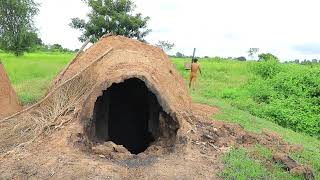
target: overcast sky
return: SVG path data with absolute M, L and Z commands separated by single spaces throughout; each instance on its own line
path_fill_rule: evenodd
M 137 12 L 141 12 L 143 15 L 152 17 L 148 27 L 153 30 L 146 38 L 147 41 L 153 44 L 160 40 L 167 40 L 176 44 L 175 48 L 169 53 L 173 54 L 178 51 L 191 56 L 194 47 L 197 47 L 197 56 L 215 56 L 230 57 L 247 56 L 247 50 L 251 47 L 255 47 L 260 48 L 260 52 L 269 52 L 274 54 L 284 60 L 291 59 L 311 59 L 315 58 L 320 59 L 320 25 L 319 21 L 320 13 L 319 9 L 320 5 L 319 0 L 195 0 L 134 0 L 137 6 Z M 82 44 L 77 40 L 81 33 L 76 30 L 71 29 L 68 25 L 73 17 L 78 17 L 85 18 L 90 9 L 80 0 L 38 0 L 41 4 L 40 13 L 37 18 L 36 22 L 39 29 L 40 35 L 44 42 L 49 44 L 58 43 L 68 48 L 73 49 L 79 48 Z

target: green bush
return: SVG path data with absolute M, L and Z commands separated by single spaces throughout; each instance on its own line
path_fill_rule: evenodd
M 239 92 L 238 94 L 237 89 L 224 89 L 222 92 L 221 98 L 222 97 L 224 99 L 237 99 L 235 98 L 239 97 Z
M 259 76 L 265 79 L 271 78 L 273 77 L 280 72 L 281 72 L 281 65 L 278 61 L 274 60 L 270 60 L 266 61 L 261 61 L 256 63 L 251 66 L 252 71 Z
M 271 99 L 273 96 L 274 92 L 271 85 L 268 83 L 271 83 L 261 78 L 257 78 L 251 81 L 250 82 L 247 87 L 252 99 L 256 102 L 260 104 L 263 103 L 269 103 Z
M 271 60 L 280 62 L 279 61 L 278 57 L 277 57 L 274 55 L 270 53 L 263 53 L 258 55 L 259 61 L 270 61 Z
M 263 71 L 254 71 L 257 72 L 263 72 L 261 78 L 256 78 L 251 80 L 246 87 L 250 93 L 250 97 L 260 106 L 254 106 L 260 108 L 250 108 L 251 113 L 257 116 L 271 120 L 284 127 L 290 128 L 296 131 L 303 132 L 313 136 L 320 137 L 320 68 L 302 68 L 302 67 L 290 69 L 291 68 L 283 69 L 280 67 L 275 68 L 283 71 L 275 73 L 267 73 L 270 72 L 275 72 L 274 70 L 268 71 L 271 66 L 271 64 L 266 65 L 267 62 L 262 62 L 253 68 Z M 284 65 L 278 64 L 275 66 L 282 66 Z

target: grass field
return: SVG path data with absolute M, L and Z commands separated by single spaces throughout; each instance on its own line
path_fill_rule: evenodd
M 49 53 L 38 53 L 26 54 L 21 57 L 15 57 L 15 56 L 3 53 L 0 53 L 0 59 L 4 65 L 5 68 L 22 104 L 24 105 L 33 103 L 40 99 L 45 93 L 50 83 L 53 78 L 69 61 L 73 56 L 73 54 Z
M 264 128 L 278 133 L 288 142 L 296 144 L 302 144 L 305 150 L 301 153 L 292 154 L 293 157 L 301 163 L 306 163 L 311 165 L 317 178 L 320 179 L 320 140 L 316 138 L 284 128 L 268 120 L 254 116 L 241 103 L 239 109 L 239 101 L 249 104 L 254 104 L 248 97 L 245 92 L 240 96 L 234 100 L 224 97 L 229 94 L 233 95 L 235 91 L 247 84 L 249 80 L 255 76 L 250 70 L 250 66 L 255 62 L 223 61 L 204 59 L 200 61 L 203 73 L 199 78 L 197 86 L 195 90 L 189 90 L 194 101 L 219 107 L 221 111 L 212 118 L 216 119 L 241 124 L 246 130 L 260 133 Z M 15 89 L 22 103 L 25 104 L 33 103 L 41 98 L 45 93 L 52 79 L 74 55 L 70 54 L 52 54 L 40 53 L 26 54 L 25 56 L 17 58 L 11 55 L 0 53 L 0 58 L 3 62 Z M 294 177 L 284 172 L 278 167 L 266 167 L 264 162 L 272 160 L 269 152 L 258 145 L 251 149 L 234 149 L 222 159 L 226 166 L 225 170 L 221 173 L 221 177 L 228 179 L 300 179 L 302 177 Z M 184 70 L 183 65 L 189 59 L 180 59 L 172 58 L 173 62 L 186 80 L 188 76 L 188 72 Z M 262 158 L 255 158 L 250 156 L 252 151 L 258 151 Z
M 232 104 L 234 103 L 228 99 L 221 98 L 226 91 L 233 91 L 246 84 L 249 79 L 255 75 L 250 71 L 250 67 L 253 62 L 223 61 L 214 61 L 209 59 L 200 61 L 203 73 L 199 78 L 199 82 L 196 90 L 191 90 L 190 93 L 195 102 L 203 103 L 220 107 L 220 112 L 213 117 L 215 119 L 239 124 L 247 130 L 250 131 L 260 133 L 263 129 L 267 129 L 276 132 L 284 138 L 287 142 L 295 144 L 302 144 L 306 150 L 302 153 L 292 154 L 293 157 L 300 162 L 310 164 L 316 172 L 316 176 L 320 179 L 320 140 L 316 138 L 284 128 L 270 121 L 260 118 L 254 116 L 245 110 L 241 110 Z M 268 171 L 262 167 L 251 167 L 258 164 L 252 162 L 248 156 L 242 163 L 248 163 L 247 165 L 252 168 L 250 173 L 255 174 L 258 169 L 261 172 L 255 177 L 250 177 L 254 179 L 264 179 L 264 177 L 270 177 L 267 179 L 284 179 L 280 172 L 279 174 L 279 169 L 275 168 L 276 172 L 273 173 L 278 176 L 271 178 L 268 173 L 263 173 Z M 227 179 L 236 177 L 236 179 L 241 178 L 244 172 L 249 173 L 246 165 L 243 165 L 235 171 L 230 171 L 230 173 L 224 174 Z M 188 79 L 188 72 L 184 70 L 183 64 L 189 60 L 173 58 L 174 63 L 185 79 Z M 234 161 L 240 161 L 241 156 L 232 156 L 224 161 L 232 166 Z M 244 102 L 250 102 L 250 99 L 243 99 Z M 236 152 L 231 152 L 231 155 L 240 150 L 233 150 Z M 245 95 L 241 98 L 247 98 Z M 290 176 L 286 178 L 295 178 Z

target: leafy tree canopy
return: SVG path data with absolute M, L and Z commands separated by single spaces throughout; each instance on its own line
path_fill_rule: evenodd
M 248 51 L 248 55 L 252 58 L 255 58 L 253 57 L 254 55 L 254 54 L 258 53 L 259 49 L 260 48 L 250 48 Z
M 147 29 L 147 24 L 150 18 L 148 17 L 143 17 L 141 13 L 134 14 L 133 12 L 136 7 L 134 3 L 130 0 L 86 0 L 86 2 L 91 9 L 91 11 L 88 15 L 89 20 L 88 21 L 78 18 L 73 18 L 70 24 L 71 27 L 82 31 L 82 36 L 78 39 L 83 42 L 90 37 L 92 42 L 95 42 L 101 37 L 105 34 L 111 33 L 115 35 L 122 35 L 131 38 L 135 38 L 142 41 L 145 39 L 143 39 L 151 30 Z
M 243 56 L 236 58 L 236 60 L 241 61 L 246 61 L 246 58 Z
M 186 56 L 180 52 L 177 52 L 176 55 L 176 57 L 181 58 Z
M 168 42 L 170 41 L 157 41 L 159 42 L 155 45 L 158 47 L 162 49 L 167 52 L 168 51 L 172 50 L 172 48 L 176 45 L 173 43 Z
M 274 55 L 270 53 L 263 53 L 258 55 L 259 59 L 259 61 L 269 61 L 274 60 L 275 61 L 279 61 L 278 57 L 277 57 Z
M 33 20 L 34 16 L 38 13 L 38 4 L 33 1 L 35 0 L 0 0 L 0 48 L 6 51 L 12 52 L 16 55 L 22 55 L 26 51 L 30 49 L 35 44 L 39 43 L 39 39 L 35 29 Z

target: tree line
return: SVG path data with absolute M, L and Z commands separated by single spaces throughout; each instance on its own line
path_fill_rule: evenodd
M 276 56 L 270 53 L 261 53 L 256 57 L 258 57 L 257 61 L 261 62 L 266 61 L 272 61 L 279 62 L 280 64 L 280 59 Z M 310 65 L 320 63 L 320 59 L 314 59 L 310 60 L 304 59 L 305 60 L 294 59 L 296 60 L 289 61 L 285 61 L 282 63 L 292 63 L 306 65 Z M 226 58 L 215 56 L 217 57 L 211 57 L 212 59 L 225 60 L 226 60 L 247 61 L 248 59 L 247 58 L 243 56 L 237 57 L 230 57 Z M 256 54 L 259 52 L 259 48 L 250 48 L 248 52 L 247 50 L 249 56 L 251 59 L 251 61 L 254 57 L 254 54 Z M 193 56 L 187 56 L 180 52 L 178 52 L 174 55 L 172 55 L 172 57 L 181 58 L 190 58 Z M 210 58 L 209 56 L 205 56 L 202 58 Z

